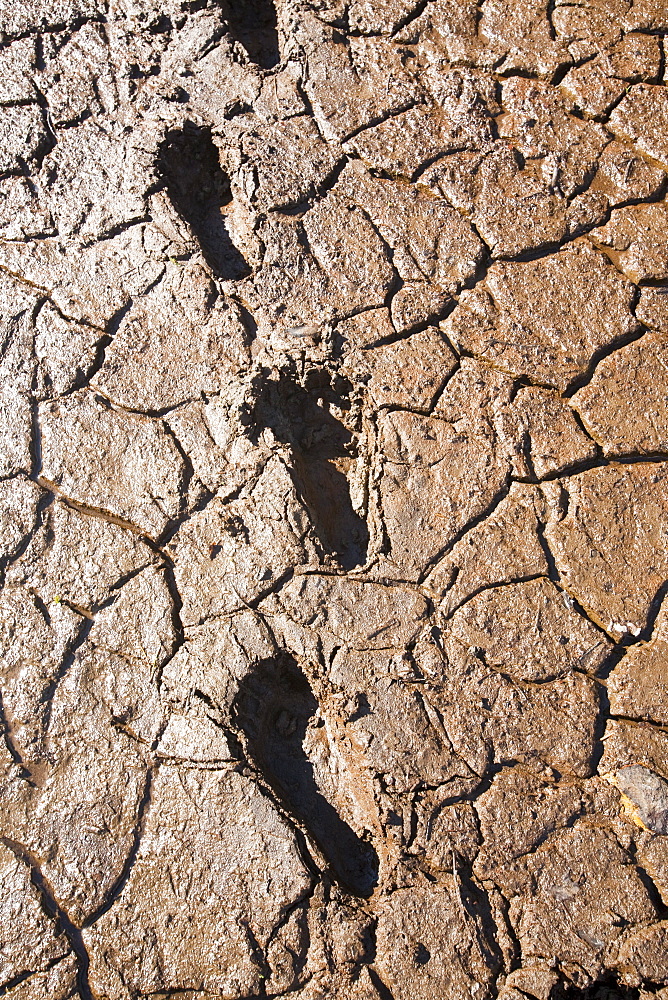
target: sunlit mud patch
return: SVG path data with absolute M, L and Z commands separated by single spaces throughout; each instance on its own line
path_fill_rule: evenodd
M 378 879 L 378 857 L 372 846 L 361 838 L 342 817 L 329 799 L 333 797 L 330 789 L 324 795 L 322 775 L 328 768 L 330 753 L 324 724 L 319 714 L 317 701 L 306 677 L 295 659 L 288 653 L 262 660 L 245 680 L 233 706 L 234 723 L 245 736 L 246 749 L 253 762 L 292 815 L 308 829 L 330 866 L 333 877 L 343 888 L 357 896 L 369 897 Z
M 262 383 L 252 415 L 253 433 L 258 435 L 263 427 L 269 427 L 280 441 L 291 446 L 293 479 L 301 497 L 309 511 L 323 546 L 346 571 L 365 563 L 370 536 L 365 521 L 353 506 L 349 476 L 356 457 L 354 434 L 339 416 L 351 408 L 346 394 L 351 388 L 342 378 L 333 388 L 330 384 L 328 373 L 314 370 L 310 381 L 303 385 L 284 372 L 276 379 L 267 379 Z
M 221 5 L 223 17 L 233 37 L 243 46 L 251 60 L 264 69 L 270 69 L 280 61 L 280 57 L 276 10 L 272 0 L 222 0 Z
M 226 221 L 226 209 L 232 201 L 229 179 L 221 167 L 218 150 L 212 140 L 211 129 L 186 122 L 183 128 L 170 130 L 159 149 L 158 169 L 165 181 L 170 200 L 183 220 L 188 224 L 199 244 L 205 259 L 215 276 L 223 280 L 236 280 L 247 276 L 251 269 L 232 241 Z

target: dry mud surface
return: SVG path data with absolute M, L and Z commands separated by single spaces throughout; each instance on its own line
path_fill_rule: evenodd
M 0 5 L 0 574 L 0 995 L 15 1000 L 199 1000 L 291 997 L 295 1000 L 549 1000 L 668 996 L 668 240 L 668 105 L 665 0 L 115 0 L 4 0 Z

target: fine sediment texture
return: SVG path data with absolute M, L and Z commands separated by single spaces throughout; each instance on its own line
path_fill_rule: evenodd
M 557 1000 L 668 997 L 668 239 L 668 101 L 666 0 L 4 0 L 0 13 L 0 996 L 13 1000 Z

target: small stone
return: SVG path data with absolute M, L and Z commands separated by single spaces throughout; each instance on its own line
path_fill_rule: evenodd
M 641 765 L 631 765 L 615 772 L 611 779 L 631 804 L 631 813 L 634 821 L 643 827 L 661 835 L 668 835 L 668 781 Z

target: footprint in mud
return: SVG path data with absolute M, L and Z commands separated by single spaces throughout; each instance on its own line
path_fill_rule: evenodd
M 317 760 L 313 748 L 325 740 L 323 723 L 318 718 L 318 704 L 307 679 L 294 657 L 285 653 L 273 658 L 259 661 L 242 685 L 233 707 L 233 721 L 244 734 L 248 755 L 292 815 L 306 827 L 330 865 L 333 877 L 345 889 L 356 896 L 367 897 L 372 893 L 378 879 L 378 858 L 374 848 L 349 826 L 322 792 L 317 779 Z
M 264 69 L 270 69 L 280 62 L 280 54 L 277 27 L 277 16 L 275 7 L 271 0 L 222 0 L 221 4 L 223 16 L 231 35 L 243 46 L 252 62 Z
M 349 570 L 366 563 L 369 535 L 365 521 L 353 507 L 349 482 L 346 473 L 355 455 L 353 433 L 326 408 L 331 402 L 340 410 L 350 408 L 346 393 L 350 388 L 342 378 L 334 389 L 330 384 L 327 373 L 313 370 L 311 374 L 322 384 L 303 386 L 285 372 L 276 380 L 267 380 L 262 384 L 252 416 L 253 425 L 252 436 L 256 438 L 262 428 L 269 427 L 280 441 L 292 447 L 291 475 L 300 496 L 309 512 L 323 548 L 332 555 L 343 569 Z
M 232 201 L 229 179 L 220 164 L 219 153 L 212 139 L 211 128 L 201 127 L 186 121 L 182 128 L 169 131 L 160 147 L 158 157 L 158 169 L 164 181 L 170 200 L 182 219 L 187 223 L 200 246 L 205 259 L 215 276 L 221 280 L 237 280 L 248 275 L 251 269 L 243 256 L 233 243 L 227 227 L 225 209 Z

